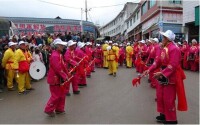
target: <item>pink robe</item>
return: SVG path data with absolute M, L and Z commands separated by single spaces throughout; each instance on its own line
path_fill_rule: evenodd
M 89 66 L 91 70 L 87 70 L 86 73 L 87 76 L 91 76 L 91 71 L 94 71 L 94 68 L 95 64 L 93 60 L 93 51 L 91 47 L 87 46 L 85 48 L 86 55 L 88 56 L 89 62 Z
M 87 56 L 83 50 L 77 47 L 75 51 L 75 53 L 78 58 L 76 58 L 76 60 L 79 64 L 77 68 L 77 72 L 75 73 L 77 73 L 78 83 L 79 85 L 83 85 L 87 84 L 86 81 L 86 71 L 85 73 L 86 63 L 87 63 L 85 57 Z
M 167 79 L 168 79 L 168 85 L 164 85 L 158 84 L 157 87 L 157 94 L 156 92 L 157 98 L 157 111 L 165 115 L 166 121 L 175 121 L 177 120 L 176 111 L 175 101 L 176 99 L 176 95 L 177 93 L 178 101 L 178 109 L 182 111 L 186 111 L 187 109 L 187 104 L 186 100 L 184 87 L 183 80 L 185 77 L 184 73 L 180 66 L 181 62 L 181 53 L 179 48 L 172 42 L 170 42 L 167 46 L 162 49 L 161 54 L 154 64 L 149 68 L 150 73 L 151 72 L 155 69 L 159 67 L 162 69 L 161 72 L 163 76 Z
M 103 52 L 101 48 L 102 47 L 96 47 L 94 51 L 94 56 L 96 60 L 95 63 L 96 67 L 100 68 L 103 67 Z
M 198 66 L 196 62 L 195 63 L 196 54 L 198 51 L 198 47 L 195 45 L 194 45 L 190 47 L 188 53 L 187 57 L 188 59 L 188 63 L 191 71 L 197 71 L 198 70 Z
M 61 78 L 63 81 L 66 80 L 68 78 L 66 66 L 64 63 L 63 58 L 61 53 L 57 51 L 53 51 L 51 56 L 49 60 L 50 62 L 50 67 L 47 76 L 47 82 L 49 85 L 50 90 L 51 94 L 51 96 L 47 103 L 44 111 L 48 113 L 51 113 L 55 111 L 55 110 L 58 111 L 63 112 L 65 109 L 65 94 L 66 94 L 62 89 L 60 85 L 61 83 Z
M 67 51 L 65 53 L 64 58 L 68 69 L 72 70 L 74 67 L 78 65 L 77 61 L 76 60 L 75 61 L 76 57 L 74 50 L 67 49 Z M 78 84 L 77 77 L 78 77 L 76 73 L 72 75 L 74 76 L 71 81 L 72 84 L 73 92 L 80 90 L 78 88 Z M 67 91 L 69 94 L 70 87 L 70 83 L 68 87 L 67 85 Z M 77 70 L 76 68 L 75 70 Z
M 121 67 L 123 65 L 125 58 L 125 51 L 124 47 L 120 47 L 119 52 L 119 60 L 118 61 Z
M 150 52 L 146 63 L 150 66 L 156 61 L 156 57 L 157 59 L 160 55 L 161 49 L 159 45 L 160 44 L 157 44 L 153 45 Z M 154 73 L 159 71 L 159 69 L 158 69 L 154 71 L 149 73 L 149 78 L 151 85 L 152 88 L 155 88 L 158 83 L 158 81 L 154 78 L 153 77 Z
M 185 42 L 181 48 L 182 58 L 182 65 L 184 69 L 189 69 L 188 61 L 187 58 L 189 47 L 190 46 L 186 43 Z

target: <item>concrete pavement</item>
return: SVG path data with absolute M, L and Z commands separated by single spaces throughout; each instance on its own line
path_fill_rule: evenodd
M 147 82 L 147 78 L 141 79 L 141 85 L 137 87 L 132 87 L 131 81 L 133 77 L 137 77 L 137 73 L 136 73 L 134 68 L 128 69 L 120 66 L 117 77 L 109 76 L 106 69 L 99 69 L 97 68 L 95 73 L 93 73 L 91 78 L 87 79 L 88 83 L 88 87 L 80 89 L 82 94 L 78 95 L 74 95 L 67 97 L 66 102 L 66 114 L 62 115 L 58 115 L 54 118 L 50 118 L 43 113 L 44 107 L 49 97 L 49 91 L 48 86 L 46 83 L 46 79 L 41 80 L 32 84 L 35 89 L 26 95 L 18 95 L 17 91 L 8 92 L 0 93 L 0 98 L 4 98 L 0 102 L 0 123 L 3 124 L 157 124 L 154 117 L 158 115 L 156 111 L 155 93 L 155 89 L 150 88 Z M 199 124 L 199 73 L 195 72 L 185 71 L 187 78 L 185 81 L 185 86 L 187 94 L 186 93 L 189 107 L 189 111 L 185 112 L 178 112 L 178 122 L 181 124 Z

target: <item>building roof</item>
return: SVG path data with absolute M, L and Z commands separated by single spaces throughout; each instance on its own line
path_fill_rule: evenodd
M 19 22 L 28 23 L 42 23 L 53 24 L 57 23 L 55 24 L 69 24 L 80 25 L 81 20 L 66 19 L 56 18 L 42 18 L 26 17 L 0 17 L 3 18 L 7 19 L 11 21 L 21 23 Z M 84 25 L 90 25 L 94 26 L 95 25 L 91 22 L 87 21 L 82 21 Z

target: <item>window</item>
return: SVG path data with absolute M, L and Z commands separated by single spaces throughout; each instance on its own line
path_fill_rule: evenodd
M 142 15 L 146 13 L 147 11 L 147 2 L 145 2 L 142 6 Z
M 152 7 L 156 4 L 156 0 L 150 0 L 150 9 Z
M 130 26 L 132 26 L 132 18 L 130 21 Z
M 169 0 L 169 3 L 174 4 L 181 4 L 181 1 L 183 0 Z
M 136 15 L 134 15 L 134 18 L 133 20 L 135 23 L 136 19 Z
M 137 13 L 137 21 L 139 17 L 139 10 Z
M 127 28 L 129 28 L 129 22 L 127 22 Z

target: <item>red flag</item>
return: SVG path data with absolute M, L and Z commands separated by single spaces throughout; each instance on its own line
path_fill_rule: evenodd
M 140 76 L 138 77 L 133 79 L 132 81 L 132 85 L 137 87 L 137 84 L 140 84 L 140 79 L 143 77 Z

